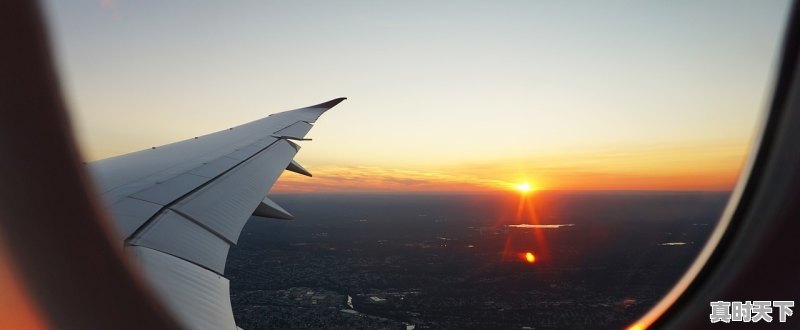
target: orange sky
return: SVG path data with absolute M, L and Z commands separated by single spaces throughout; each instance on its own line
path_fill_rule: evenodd
M 336 165 L 306 166 L 315 176 L 310 178 L 290 173 L 284 174 L 272 190 L 276 193 L 307 192 L 343 192 L 461 191 L 509 190 L 521 182 L 529 182 L 535 189 L 548 190 L 729 190 L 733 188 L 746 155 L 746 146 L 711 144 L 673 147 L 640 147 L 617 150 L 578 151 L 547 155 L 526 159 L 513 159 L 471 164 L 403 169 L 372 166 L 346 166 Z

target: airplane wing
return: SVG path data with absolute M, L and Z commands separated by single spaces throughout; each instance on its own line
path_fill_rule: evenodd
M 312 175 L 292 159 L 300 148 L 293 140 L 303 140 L 320 115 L 346 98 L 338 98 L 318 105 L 274 114 L 262 119 L 214 133 L 166 145 L 93 162 L 87 164 L 94 181 L 114 220 L 121 243 L 174 316 L 188 329 L 236 329 L 229 296 L 229 282 L 223 275 L 229 247 L 237 242 L 240 232 L 251 215 L 283 219 L 293 218 L 288 212 L 266 197 L 268 191 L 283 171 L 288 170 L 308 176 Z

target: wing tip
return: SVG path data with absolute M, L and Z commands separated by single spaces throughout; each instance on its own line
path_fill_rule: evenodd
M 308 108 L 323 108 L 328 109 L 332 108 L 348 98 L 344 97 L 341 97 L 339 98 L 333 99 L 319 104 L 307 107 Z

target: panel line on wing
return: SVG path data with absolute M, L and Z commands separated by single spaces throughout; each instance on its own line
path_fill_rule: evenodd
M 286 122 L 259 132 L 258 139 L 252 140 L 257 136 L 252 133 L 235 141 L 231 141 L 230 149 L 216 150 L 197 155 L 193 158 L 180 163 L 174 163 L 156 172 L 151 172 L 141 176 L 131 177 L 127 182 L 114 184 L 110 186 L 103 186 L 101 190 L 105 200 L 112 204 L 125 197 L 152 186 L 157 182 L 167 181 L 181 174 L 191 173 L 196 169 L 201 168 L 208 163 L 229 155 L 249 146 L 265 147 L 275 141 L 270 135 L 289 128 L 299 123 L 307 122 L 299 118 L 290 122 Z M 133 153 L 134 154 L 156 150 L 167 150 L 161 147 L 171 148 L 179 144 L 199 140 L 195 138 L 160 146 L 155 149 L 148 149 Z M 263 123 L 268 117 L 238 126 L 234 128 L 242 128 Z M 217 134 L 229 132 L 230 130 L 221 131 L 202 136 L 207 137 Z M 126 157 L 131 154 L 119 156 Z M 96 162 L 90 165 L 97 165 Z M 141 186 L 146 183 L 146 187 Z M 96 167 L 93 172 L 97 171 Z
M 268 144 L 248 157 L 243 159 L 228 169 L 221 172 L 212 178 L 210 178 L 205 182 L 197 186 L 186 193 L 176 197 L 173 201 L 167 203 L 157 212 L 145 221 L 135 230 L 123 240 L 127 243 L 141 233 L 144 228 L 148 226 L 162 213 L 173 206 L 186 197 L 202 189 L 239 166 L 260 154 L 282 140 L 286 141 L 297 150 L 299 150 L 299 145 L 283 139 L 278 139 L 269 142 Z M 303 127 L 309 129 L 313 126 L 306 121 L 296 121 L 274 132 L 278 132 L 294 126 L 299 123 L 303 123 L 310 126 Z M 230 153 L 219 157 L 221 158 L 236 159 L 234 158 L 230 158 Z M 258 144 L 259 141 L 266 142 L 260 139 L 250 145 Z M 189 174 L 198 168 L 196 168 L 186 173 Z M 147 200 L 140 198 L 136 199 L 147 201 Z M 128 196 L 131 197 L 137 193 L 132 194 Z M 191 219 L 196 222 L 200 222 L 195 219 Z M 308 130 L 304 131 L 307 135 Z M 229 239 L 225 239 L 226 241 L 230 241 Z
M 234 242 L 238 240 L 242 228 L 262 200 L 268 193 L 269 189 L 285 171 L 284 164 L 288 164 L 297 152 L 286 140 L 278 143 L 228 174 L 202 190 L 184 198 L 173 207 L 178 209 L 207 225 Z
M 180 210 L 176 208 L 169 208 L 168 210 L 176 213 L 185 218 L 189 220 L 196 225 L 210 232 L 214 235 L 226 242 L 230 245 L 236 245 L 236 243 L 231 241 L 231 240 L 212 229 L 210 227 L 189 215 Z
M 142 244 L 134 243 L 135 244 L 130 244 L 125 248 L 131 248 L 135 247 L 144 248 L 150 249 L 176 258 L 192 264 L 211 272 L 212 272 L 224 278 L 224 273 L 219 272 L 202 264 L 196 262 L 188 259 L 179 255 L 160 249 L 147 246 Z
M 148 219 L 128 237 L 124 240 L 126 244 L 139 235 L 147 227 L 162 213 L 176 204 L 184 198 L 200 190 L 241 165 L 251 159 L 257 156 L 281 140 L 279 139 L 272 142 L 262 149 L 249 157 L 243 160 L 234 166 L 195 188 L 177 198 L 163 207 L 155 214 Z M 230 241 L 227 238 L 226 241 Z

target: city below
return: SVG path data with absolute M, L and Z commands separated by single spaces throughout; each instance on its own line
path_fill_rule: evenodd
M 272 197 L 297 216 L 293 222 L 252 217 L 237 246 L 230 251 L 226 273 L 231 281 L 231 297 L 237 325 L 247 330 L 285 328 L 370 329 L 546 329 L 623 328 L 637 319 L 666 293 L 692 261 L 707 238 L 728 197 L 728 192 L 537 192 L 527 196 L 499 194 L 343 195 L 279 195 Z

